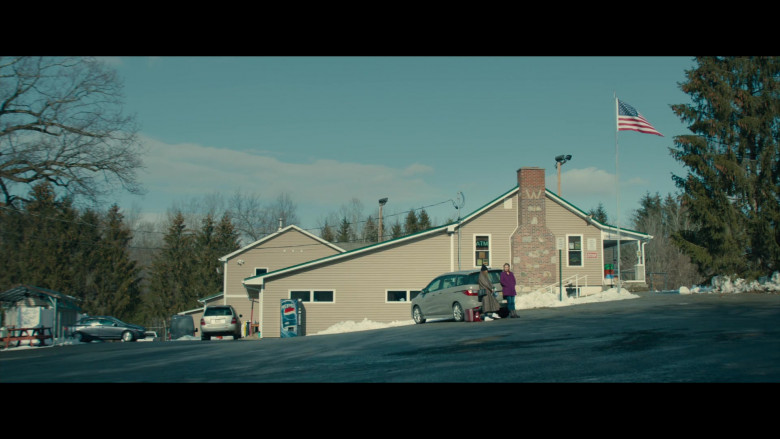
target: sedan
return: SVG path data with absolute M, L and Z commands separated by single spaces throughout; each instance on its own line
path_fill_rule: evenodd
M 415 322 L 420 324 L 431 318 L 451 318 L 457 321 L 464 321 L 465 309 L 478 309 L 482 307 L 478 295 L 479 288 L 478 281 L 480 270 L 475 269 L 446 273 L 436 277 L 412 300 L 412 317 Z M 500 278 L 501 270 L 493 269 L 488 272 L 494 291 L 501 291 Z M 499 296 L 501 307 L 498 313 L 501 318 L 506 317 L 509 313 L 506 307 L 506 301 Z
M 80 342 L 87 342 L 93 340 L 120 340 L 124 342 L 130 342 L 145 338 L 146 331 L 144 327 L 137 325 L 125 323 L 116 318 L 108 316 L 91 316 L 80 319 L 71 329 L 72 338 Z

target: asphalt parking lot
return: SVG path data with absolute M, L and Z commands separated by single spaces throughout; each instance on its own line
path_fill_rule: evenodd
M 780 295 L 770 294 L 692 295 L 641 293 L 640 298 L 560 307 L 522 310 L 519 318 L 475 323 L 445 321 L 350 333 L 282 339 L 140 343 L 102 343 L 0 352 L 1 382 L 279 382 L 490 383 L 541 383 L 748 382 L 780 382 Z

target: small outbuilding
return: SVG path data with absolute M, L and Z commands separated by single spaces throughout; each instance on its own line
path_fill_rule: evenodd
M 0 293 L 0 305 L 2 305 L 2 327 L 33 327 L 42 326 L 52 328 L 52 335 L 57 338 L 65 335 L 65 328 L 74 324 L 79 318 L 81 311 L 79 304 L 81 299 L 55 291 L 44 288 L 28 285 L 20 285 Z

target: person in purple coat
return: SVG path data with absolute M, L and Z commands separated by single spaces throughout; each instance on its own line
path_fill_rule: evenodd
M 500 284 L 502 285 L 503 295 L 507 302 L 507 307 L 510 312 L 510 318 L 518 318 L 515 307 L 516 285 L 516 280 L 514 275 L 510 270 L 510 265 L 506 262 L 503 267 L 503 270 L 500 276 Z

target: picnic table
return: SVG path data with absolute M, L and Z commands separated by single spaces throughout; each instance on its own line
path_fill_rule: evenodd
M 7 348 L 12 344 L 15 346 L 19 346 L 22 341 L 28 341 L 32 344 L 32 340 L 39 340 L 42 346 L 44 344 L 46 339 L 53 339 L 51 329 L 50 327 L 32 327 L 26 328 L 22 327 L 18 328 L 14 327 L 9 327 L 6 334 L 3 336 L 2 340 Z

